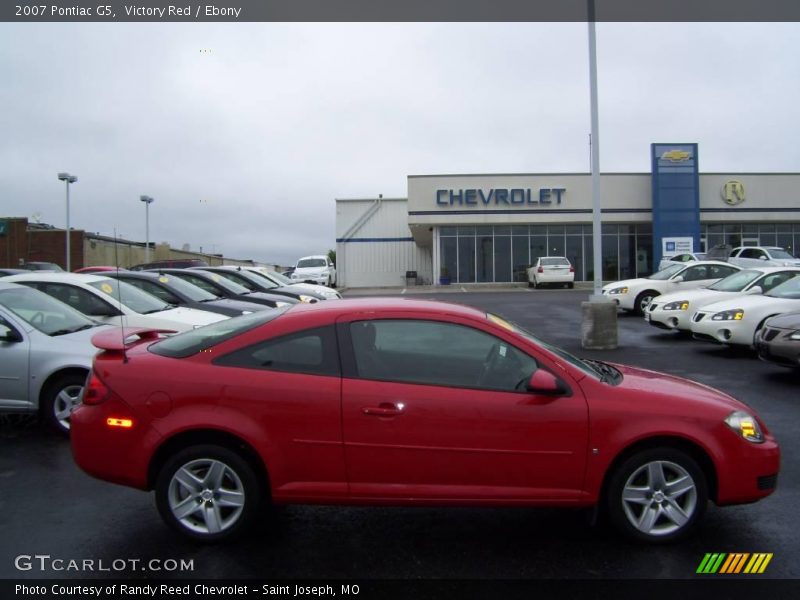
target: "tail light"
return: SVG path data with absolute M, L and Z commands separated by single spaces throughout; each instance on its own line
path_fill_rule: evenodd
M 571 265 L 570 264 L 569 271 L 570 273 L 574 273 L 574 267 Z
M 537 270 L 538 273 L 543 273 L 544 271 L 543 266 L 539 266 Z
M 84 389 L 82 402 L 87 405 L 97 405 L 102 403 L 109 397 L 110 393 L 109 389 L 100 378 L 96 375 L 94 371 L 91 371 Z

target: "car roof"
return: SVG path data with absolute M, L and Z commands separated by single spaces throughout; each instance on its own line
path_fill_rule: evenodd
M 737 246 L 730 251 L 732 252 L 738 250 L 750 248 L 750 249 L 754 249 L 777 250 L 784 250 L 784 248 L 776 246 Z
M 295 305 L 290 309 L 291 313 L 314 311 L 332 311 L 337 313 L 341 316 L 364 313 L 379 317 L 382 312 L 391 313 L 400 311 L 410 313 L 418 313 L 422 315 L 432 313 L 445 314 L 485 320 L 486 312 L 470 306 L 437 300 L 425 300 L 391 297 L 372 297 L 370 298 L 348 298 L 331 302 L 303 303 Z
M 0 290 L 5 289 L 16 289 L 20 288 L 31 289 L 24 286 L 15 283 L 4 281 L 6 280 L 0 280 Z
M 6 279 L 12 279 L 16 281 L 38 281 L 59 283 L 88 284 L 108 280 L 108 276 L 85 273 L 55 272 L 33 272 L 29 273 L 10 276 Z
M 299 258 L 298 261 L 301 260 L 313 258 L 318 258 L 325 259 L 328 257 L 325 255 L 311 255 L 307 256 L 304 256 Z

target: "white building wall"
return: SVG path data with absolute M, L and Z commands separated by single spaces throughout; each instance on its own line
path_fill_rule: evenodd
M 432 282 L 432 265 L 430 248 L 420 247 L 413 241 L 408 227 L 407 200 L 403 199 L 374 199 L 336 200 L 337 218 L 336 222 L 337 244 L 337 271 L 340 287 L 371 287 L 402 286 L 406 284 L 406 271 L 416 271 L 419 278 L 428 283 Z

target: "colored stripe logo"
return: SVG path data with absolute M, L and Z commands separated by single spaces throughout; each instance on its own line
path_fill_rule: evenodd
M 696 571 L 699 574 L 760 574 L 764 573 L 773 556 L 773 553 L 706 553 Z

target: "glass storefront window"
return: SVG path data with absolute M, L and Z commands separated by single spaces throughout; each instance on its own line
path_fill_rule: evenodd
M 475 282 L 475 236 L 458 237 L 458 252 L 459 256 L 458 275 L 458 283 L 470 283 Z
M 527 268 L 530 266 L 528 240 L 527 236 L 512 236 L 512 254 L 513 276 L 513 280 L 517 282 L 523 282 L 527 281 Z
M 476 237 L 477 282 L 490 282 L 494 281 L 493 259 L 494 250 L 493 243 L 493 237 L 490 235 Z
M 494 280 L 498 282 L 507 282 L 512 281 L 511 256 L 511 239 L 510 235 L 495 235 L 494 240 Z M 509 228 L 502 228 L 505 230 L 509 230 Z

